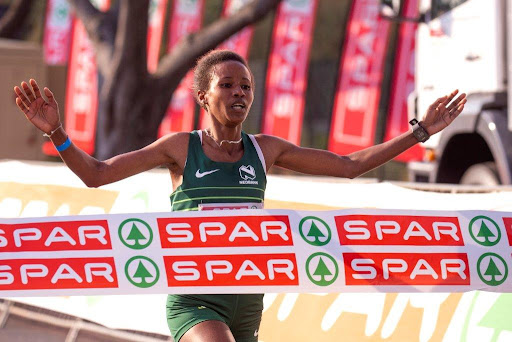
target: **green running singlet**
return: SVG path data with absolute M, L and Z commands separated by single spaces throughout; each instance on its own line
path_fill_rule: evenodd
M 266 184 L 266 170 L 264 158 L 260 148 L 254 137 L 242 131 L 242 141 L 244 149 L 244 154 L 240 160 L 233 163 L 212 161 L 204 153 L 202 147 L 202 131 L 192 131 L 190 135 L 187 158 L 183 175 L 183 182 L 170 196 L 173 211 L 185 211 L 208 210 L 227 208 L 251 208 L 258 209 L 263 208 L 264 195 Z M 207 320 L 216 320 L 224 322 L 230 329 L 237 342 L 257 342 L 263 307 L 263 294 L 237 294 L 201 295 L 168 295 L 166 308 L 168 325 L 174 341 L 178 342 L 185 333 L 195 325 Z

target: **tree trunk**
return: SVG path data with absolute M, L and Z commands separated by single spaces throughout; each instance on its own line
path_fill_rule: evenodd
M 8 38 L 12 39 L 16 38 L 17 33 L 23 25 L 25 20 L 27 17 L 33 4 L 33 0 L 16 0 L 12 2 L 7 11 L 0 20 L 0 38 Z
M 159 127 L 173 94 L 181 80 L 194 65 L 195 60 L 224 41 L 243 28 L 260 20 L 277 6 L 282 0 L 254 0 L 242 8 L 235 14 L 225 19 L 221 19 L 200 31 L 186 37 L 167 55 L 161 61 L 155 74 L 148 74 L 146 63 L 146 44 L 149 0 L 127 0 L 119 1 L 118 18 L 113 10 L 103 13 L 95 9 L 88 0 L 69 0 L 82 21 L 95 48 L 101 84 L 96 145 L 96 157 L 103 159 L 144 147 L 156 140 Z

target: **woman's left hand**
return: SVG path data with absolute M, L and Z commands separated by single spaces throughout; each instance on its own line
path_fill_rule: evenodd
M 451 94 L 439 98 L 433 103 L 429 107 L 421 123 L 430 135 L 437 133 L 445 128 L 453 122 L 458 115 L 462 112 L 464 105 L 467 101 L 465 92 L 457 97 L 453 102 L 451 102 L 458 92 L 458 90 L 454 90 Z

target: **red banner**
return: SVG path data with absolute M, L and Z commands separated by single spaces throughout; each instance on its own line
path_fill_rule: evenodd
M 81 21 L 75 18 L 73 21 L 73 28 L 71 50 L 67 82 L 65 110 L 65 129 L 74 144 L 89 154 L 93 154 L 95 149 L 95 139 L 98 104 L 98 78 L 94 50 Z M 102 10 L 106 10 L 110 5 L 110 0 L 98 0 L 93 3 Z M 58 155 L 51 143 L 43 145 L 43 150 L 46 154 L 53 155 Z
M 304 98 L 306 86 L 308 62 L 312 33 L 318 0 L 292 1 L 288 0 L 281 3 L 277 12 L 273 35 L 273 41 L 267 76 L 265 108 L 263 120 L 263 133 L 278 136 L 296 144 L 300 144 L 301 133 L 305 99 Z
M 385 137 L 385 142 L 409 130 L 408 106 L 407 101 L 408 96 L 413 92 L 415 85 L 415 38 L 417 27 L 417 23 L 411 22 L 404 22 L 400 24 L 392 83 L 389 107 Z M 396 160 L 406 162 L 416 160 L 420 160 L 423 154 L 423 148 L 419 143 L 398 156 Z M 405 0 L 402 12 L 405 17 L 417 17 L 419 12 L 418 9 L 418 0 Z
M 254 30 L 253 26 L 248 26 L 234 35 L 226 41 L 220 45 L 219 49 L 224 50 L 229 50 L 234 51 L 247 60 Z M 242 7 L 251 0 L 225 0 L 223 8 L 222 17 L 227 17 L 234 14 Z M 207 112 L 203 109 L 201 109 L 200 118 L 200 128 L 205 130 L 209 125 L 209 118 Z
M 163 25 L 165 18 L 165 12 L 167 5 L 167 0 L 151 0 L 149 10 L 149 18 L 147 38 L 147 66 L 149 72 L 154 72 L 157 68 L 159 57 L 160 48 L 160 44 L 162 39 L 163 29 Z
M 189 72 L 184 78 L 176 90 L 175 90 L 166 114 L 160 126 L 159 133 L 159 137 L 174 132 L 190 131 L 193 129 L 194 119 L 195 101 L 190 90 L 193 82 L 193 73 Z M 201 25 L 204 5 L 204 0 L 175 0 L 170 25 L 169 43 L 168 50 L 170 51 L 181 38 L 192 32 L 199 30 Z
M 380 89 L 390 22 L 379 17 L 379 2 L 374 0 L 353 1 L 347 31 L 347 35 L 340 69 L 328 147 L 330 151 L 340 154 L 347 154 L 373 145 L 374 141 L 380 95 Z
M 164 261 L 167 272 L 167 283 L 169 287 L 180 286 L 216 286 L 225 287 L 227 283 L 236 284 L 242 286 L 295 286 L 299 285 L 298 279 L 297 264 L 294 254 L 257 254 L 235 255 L 164 256 Z
M 178 248 L 183 247 L 187 249 L 197 247 L 243 247 L 266 246 L 293 246 L 290 224 L 287 216 L 262 216 L 260 217 L 248 217 L 242 222 L 235 217 L 214 217 L 182 220 L 182 218 L 161 218 L 157 219 L 162 248 Z
M 69 5 L 66 0 L 47 0 L 46 17 L 43 41 L 43 46 L 45 62 L 50 65 L 63 65 L 67 64 L 69 55 L 69 49 L 71 34 L 71 28 L 72 18 Z
M 386 215 L 378 216 L 360 215 L 335 216 L 336 227 L 339 235 L 340 245 L 382 245 L 391 244 L 399 246 L 463 246 L 462 232 L 457 217 L 435 216 L 408 216 Z
M 343 253 L 346 283 L 348 286 L 357 285 L 369 285 L 378 283 L 384 286 L 412 286 L 435 285 L 470 285 L 469 266 L 468 257 L 466 253 L 431 253 L 427 254 L 415 253 Z

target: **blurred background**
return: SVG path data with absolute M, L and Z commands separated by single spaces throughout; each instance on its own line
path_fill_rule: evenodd
M 510 210 L 512 174 L 512 115 L 509 109 L 510 49 L 512 0 L 91 0 L 0 0 L 0 218 L 158 211 L 169 211 L 168 198 L 171 186 L 167 171 L 158 170 L 97 189 L 88 189 L 62 165 L 52 144 L 24 118 L 15 105 L 13 87 L 32 77 L 55 93 L 65 129 L 75 144 L 100 159 L 143 147 L 167 133 L 206 128 L 209 119 L 192 98 L 190 71 L 197 58 L 213 48 L 232 49 L 247 58 L 255 79 L 255 100 L 243 129 L 249 133 L 271 133 L 300 145 L 346 154 L 386 141 L 410 129 L 409 119 L 420 119 L 430 103 L 457 88 L 469 95 L 465 111 L 448 129 L 353 182 L 304 177 L 275 167 L 270 172 L 266 209 L 327 210 L 353 207 L 446 210 Z M 473 292 L 461 294 L 274 294 L 266 296 L 264 320 L 260 336 L 263 341 L 307 341 L 311 335 L 322 341 L 338 341 L 341 335 L 346 341 L 505 341 L 512 338 L 512 325 L 497 317 L 511 317 L 511 295 Z M 92 296 L 0 299 L 0 341 L 169 341 L 163 310 L 164 296 Z M 390 183 L 380 181 L 406 181 L 411 183 Z
M 129 26 L 118 20 L 123 2 L 111 0 L 80 1 L 4 0 L 0 2 L 1 65 L 3 110 L 0 119 L 0 158 L 59 161 L 53 147 L 23 119 L 14 104 L 13 86 L 32 77 L 55 92 L 66 131 L 79 147 L 101 159 L 145 146 L 164 134 L 208 127 L 208 117 L 193 100 L 190 93 L 191 77 L 188 72 L 197 58 L 212 48 L 232 49 L 247 58 L 255 77 L 255 101 L 244 128 L 248 132 L 274 134 L 300 145 L 346 154 L 390 139 L 409 129 L 408 120 L 420 118 L 433 100 L 457 88 L 469 94 L 464 118 L 425 144 L 416 146 L 389 163 L 364 176 L 382 180 L 405 180 L 436 183 L 499 185 L 511 183 L 511 126 L 507 103 L 507 82 L 508 78 L 506 0 L 493 0 L 489 6 L 480 0 L 410 0 L 404 1 L 350 0 L 262 0 L 259 7 L 241 9 L 250 0 L 152 0 L 124 6 L 133 10 L 127 14 Z M 474 31 L 476 27 L 483 28 L 485 35 Z M 287 172 L 274 168 L 272 172 Z

